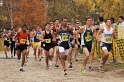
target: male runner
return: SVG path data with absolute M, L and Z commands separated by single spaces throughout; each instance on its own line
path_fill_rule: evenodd
M 104 54 L 103 55 L 102 59 L 101 59 L 99 68 L 100 72 L 104 72 L 103 67 L 105 64 L 109 56 L 110 50 L 111 52 L 112 38 L 115 38 L 116 37 L 114 28 L 111 27 L 111 19 L 107 19 L 106 22 L 106 27 L 104 27 L 101 29 L 99 31 L 97 35 L 97 40 L 100 42 L 102 42 L 102 49 Z M 102 34 L 102 41 L 100 38 L 100 34 Z
M 89 57 L 89 55 L 91 55 L 92 44 L 93 36 L 94 35 L 95 37 L 94 33 L 95 35 L 95 29 L 92 28 L 92 17 L 88 16 L 86 19 L 86 25 L 85 25 L 78 30 L 80 31 L 77 31 L 76 37 L 76 41 L 79 46 L 80 44 L 78 40 L 78 34 L 81 33 L 82 33 L 81 36 L 81 45 L 83 49 L 85 56 L 85 58 L 83 62 L 83 66 L 81 70 L 82 73 L 86 73 L 86 67 L 87 61 Z
M 22 53 L 22 61 L 20 69 L 20 71 L 24 71 L 23 68 L 23 66 L 25 62 L 25 57 L 27 53 L 27 43 L 26 45 L 27 41 L 27 37 L 30 43 L 30 34 L 26 31 L 27 29 L 27 25 L 23 25 L 21 31 L 17 33 L 16 37 L 15 35 L 15 39 L 18 39 L 19 40 L 16 40 L 17 49 L 17 53 L 18 59 L 20 59 Z

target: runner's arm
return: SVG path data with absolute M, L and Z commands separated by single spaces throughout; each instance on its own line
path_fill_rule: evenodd
M 52 41 L 56 41 L 56 38 L 53 31 L 51 31 L 52 37 L 53 37 Z
M 14 37 L 15 40 L 18 45 L 18 43 L 17 37 L 18 37 L 20 33 L 19 31 Z
M 72 24 L 69 28 L 71 32 L 71 35 L 75 34 L 73 32 L 73 29 L 74 31 Z
M 116 33 L 114 27 L 113 30 L 113 38 L 116 39 Z
M 78 45 L 80 45 L 78 39 L 78 35 L 79 33 L 83 33 L 84 29 L 84 27 L 81 27 L 80 29 L 76 31 L 76 41 Z
M 40 38 L 38 39 L 42 42 L 45 42 L 44 35 L 45 35 L 45 31 L 43 31 Z
M 61 27 L 56 27 L 56 35 L 59 34 L 60 28 Z
M 99 42 L 100 40 L 100 34 L 103 33 L 104 29 L 105 28 L 101 28 L 98 32 L 96 38 Z
M 93 28 L 93 36 L 96 40 L 96 34 L 97 36 L 96 32 L 96 28 Z
M 29 44 L 31 42 L 30 35 L 31 34 L 28 34 L 28 38 Z

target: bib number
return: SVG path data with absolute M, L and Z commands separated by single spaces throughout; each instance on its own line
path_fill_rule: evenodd
M 51 39 L 45 39 L 46 41 L 46 43 L 51 43 Z
M 4 40 L 7 40 L 7 37 L 5 37 Z
M 36 38 L 39 39 L 40 37 L 40 35 L 37 35 Z
M 108 37 L 104 40 L 107 42 L 111 42 L 113 40 L 109 37 Z
M 68 36 L 62 36 L 62 41 L 68 41 Z
M 26 39 L 21 39 L 20 42 L 20 44 L 25 44 L 26 43 Z

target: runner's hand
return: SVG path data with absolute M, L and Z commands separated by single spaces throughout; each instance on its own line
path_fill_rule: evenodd
M 57 41 L 55 40 L 57 39 L 52 39 L 53 42 Z
M 78 40 L 77 44 L 80 45 L 79 41 Z
M 102 42 L 101 39 L 98 39 L 98 42 Z
M 29 45 L 30 46 L 33 44 L 30 42 Z
M 15 44 L 18 46 L 21 44 L 17 43 Z

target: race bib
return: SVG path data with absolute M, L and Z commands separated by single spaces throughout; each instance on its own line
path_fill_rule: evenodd
M 78 34 L 78 38 L 80 38 L 80 34 Z
M 7 37 L 4 37 L 4 40 L 7 40 Z
M 51 43 L 51 39 L 45 39 L 46 41 L 46 43 Z
M 112 40 L 112 38 L 110 37 L 106 37 L 105 40 L 107 42 L 111 42 Z
M 20 42 L 20 44 L 25 44 L 26 43 L 26 39 L 21 39 Z
M 59 39 L 59 35 L 57 35 L 56 38 Z
M 62 36 L 62 41 L 68 41 L 68 35 L 64 36 Z
M 36 38 L 39 39 L 40 37 L 40 33 L 39 35 L 37 34 Z

